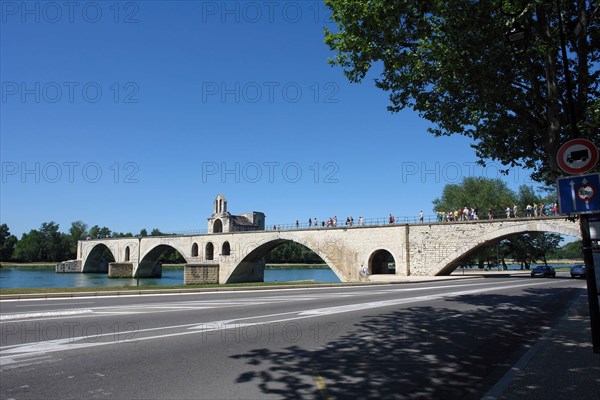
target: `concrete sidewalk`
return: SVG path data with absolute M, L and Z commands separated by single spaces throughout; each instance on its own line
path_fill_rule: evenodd
M 600 399 L 600 355 L 592 351 L 588 303 L 586 295 L 582 295 L 574 301 L 566 314 L 536 343 L 527 352 L 495 386 L 482 398 L 486 400 L 497 399 L 575 399 L 579 400 L 592 399 Z

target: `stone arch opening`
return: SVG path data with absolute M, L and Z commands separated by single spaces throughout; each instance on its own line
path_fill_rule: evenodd
M 505 228 L 497 230 L 485 235 L 481 236 L 465 245 L 458 248 L 433 268 L 432 275 L 449 275 L 464 262 L 486 246 L 513 237 L 529 233 L 553 233 L 582 239 L 578 229 L 557 225 L 553 225 L 549 223 L 535 225 L 525 225 L 519 230 L 510 225 Z
M 231 250 L 229 242 L 228 243 L 227 241 L 223 243 L 222 248 L 221 254 L 224 256 L 228 256 L 231 254 Z
M 206 260 L 213 260 L 214 258 L 214 245 L 210 242 L 206 244 L 205 251 L 205 256 Z
M 395 274 L 395 260 L 392 254 L 387 250 L 383 249 L 379 249 L 372 253 L 369 258 L 368 265 L 368 270 L 370 275 L 387 274 Z
M 193 243 L 191 251 L 191 256 L 194 257 L 198 257 L 199 250 L 198 245 L 197 243 Z
M 213 233 L 219 233 L 223 232 L 223 224 L 221 220 L 220 219 L 216 219 L 213 224 Z
M 128 245 L 125 249 L 124 260 L 125 261 L 130 261 L 130 248 Z
M 155 247 L 143 256 L 139 263 L 138 267 L 135 273 L 134 277 L 143 278 L 158 277 L 162 277 L 162 267 L 163 263 L 176 264 L 187 263 L 187 261 L 176 248 L 166 244 L 162 244 Z
M 82 268 L 82 273 L 108 273 L 108 266 L 110 262 L 115 262 L 115 258 L 111 250 L 103 243 L 98 243 L 100 244 L 95 245 L 91 251 L 90 251 Z
M 278 262 L 268 257 L 275 252 L 273 251 L 288 243 L 303 248 L 312 253 L 316 256 L 315 262 L 319 264 L 325 264 L 332 270 L 335 275 L 333 281 L 343 281 L 342 275 L 329 260 L 325 254 L 318 252 L 303 244 L 291 239 L 286 239 L 280 238 L 262 244 L 256 243 L 252 243 L 239 250 L 242 260 L 236 266 L 226 282 L 227 283 L 264 281 L 264 271 L 266 262 Z M 294 281 L 300 279 L 290 279 Z

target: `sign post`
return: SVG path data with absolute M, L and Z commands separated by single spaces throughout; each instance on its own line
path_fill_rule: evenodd
M 593 353 L 600 353 L 600 252 L 598 244 L 600 240 L 600 173 L 581 175 L 564 177 L 557 180 L 557 187 L 560 213 L 567 215 L 579 214 L 583 257 L 586 268 L 586 280 L 592 339 Z M 557 162 L 560 168 L 567 174 L 584 174 L 592 170 L 598 161 L 599 156 L 597 147 L 590 141 L 583 139 L 573 139 L 562 145 L 557 154 Z
M 600 239 L 600 229 L 591 230 L 591 225 L 600 226 L 600 218 L 597 216 L 581 215 L 582 248 L 584 261 L 586 268 L 586 275 L 588 302 L 590 314 L 590 320 L 592 331 L 592 344 L 594 353 L 600 353 L 600 296 L 598 280 L 600 280 L 600 248 L 598 248 L 598 242 Z

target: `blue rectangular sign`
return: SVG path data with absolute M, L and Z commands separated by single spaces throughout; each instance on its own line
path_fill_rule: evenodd
M 600 213 L 600 173 L 580 175 L 560 178 L 557 180 L 558 192 L 559 214 L 566 214 Z

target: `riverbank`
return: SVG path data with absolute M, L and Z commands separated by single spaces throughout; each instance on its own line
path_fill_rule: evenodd
M 45 262 L 27 263 L 5 262 L 1 262 L 0 264 L 0 268 L 55 268 L 57 263 Z
M 71 293 L 98 292 L 142 292 L 162 290 L 212 289 L 216 290 L 229 288 L 250 287 L 288 286 L 293 285 L 304 285 L 323 284 L 315 281 L 295 281 L 293 282 L 253 282 L 229 284 L 182 285 L 161 286 L 155 285 L 133 286 L 105 286 L 83 287 L 43 288 L 22 288 L 0 289 L 0 296 L 4 295 L 23 294 L 33 294 L 46 293 L 50 294 Z
M 33 263 L 0 262 L 0 268 L 56 268 L 56 263 L 41 262 Z M 301 264 L 285 263 L 279 264 L 276 263 L 272 264 L 266 264 L 265 268 L 270 269 L 284 268 L 301 269 L 319 269 L 330 268 L 325 264 Z M 185 264 L 166 264 L 166 263 L 162 265 L 162 268 L 169 269 L 183 269 Z

